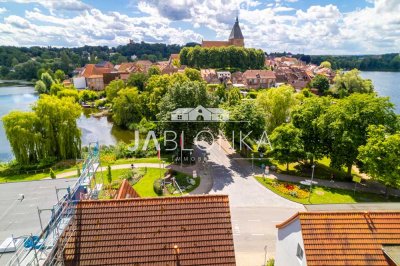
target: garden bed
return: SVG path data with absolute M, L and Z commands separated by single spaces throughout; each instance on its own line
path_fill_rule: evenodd
M 356 191 L 340 189 L 330 188 L 318 186 L 313 186 L 312 193 L 309 202 L 308 200 L 309 192 L 309 187 L 298 184 L 270 179 L 257 176 L 254 178 L 264 186 L 280 196 L 292 201 L 304 204 L 324 204 L 347 203 L 374 202 L 400 202 L 400 198 L 391 197 L 388 199 L 383 195 Z

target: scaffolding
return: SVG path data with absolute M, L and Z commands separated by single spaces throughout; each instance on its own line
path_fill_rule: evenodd
M 100 165 L 100 152 L 98 142 L 89 144 L 89 152 L 87 157 L 83 164 L 81 175 L 73 186 L 66 189 L 67 193 L 60 200 L 58 196 L 58 189 L 56 189 L 57 197 L 57 202 L 50 210 L 52 214 L 50 220 L 45 227 L 42 226 L 41 231 L 36 234 L 32 234 L 28 236 L 23 236 L 24 241 L 19 241 L 19 245 L 16 246 L 16 252 L 7 264 L 9 266 L 20 266 L 63 265 L 62 256 L 63 251 L 70 237 L 74 234 L 75 226 L 68 226 L 75 214 L 77 205 L 79 201 L 89 199 L 97 199 L 98 191 L 102 187 L 97 185 L 95 175 Z M 41 226 L 42 222 L 40 216 L 42 210 L 38 210 Z M 61 240 L 60 237 L 64 232 L 64 236 Z M 90 185 L 94 182 L 93 186 Z

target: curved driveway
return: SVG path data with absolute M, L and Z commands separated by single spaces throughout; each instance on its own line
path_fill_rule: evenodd
M 265 249 L 267 252 L 267 257 L 273 257 L 275 253 L 275 247 L 277 230 L 275 225 L 280 223 L 286 220 L 297 212 L 305 210 L 303 205 L 288 200 L 277 195 L 260 184 L 252 175 L 252 164 L 235 154 L 226 140 L 220 139 L 218 143 L 214 143 L 211 147 L 206 143 L 198 144 L 203 148 L 208 148 L 207 153 L 208 159 L 205 164 L 198 169 L 199 174 L 202 178 L 200 185 L 193 193 L 223 194 L 229 195 L 237 265 L 241 266 L 264 265 L 265 255 Z M 258 167 L 258 172 L 262 171 Z

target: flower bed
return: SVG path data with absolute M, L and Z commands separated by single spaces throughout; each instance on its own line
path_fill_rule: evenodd
M 307 198 L 309 193 L 309 192 L 301 187 L 301 186 L 290 183 L 273 180 L 266 179 L 265 182 L 270 182 L 270 185 L 276 189 L 279 192 L 283 194 L 289 195 L 295 198 L 302 199 Z

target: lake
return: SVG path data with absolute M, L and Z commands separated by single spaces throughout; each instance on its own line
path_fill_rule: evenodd
M 395 112 L 400 115 L 400 72 L 370 72 L 362 71 L 360 75 L 364 78 L 371 79 L 373 82 L 375 89 L 380 96 L 389 96 L 391 101 L 391 102 L 395 104 Z
M 89 110 L 83 110 L 85 111 L 78 120 L 78 125 L 82 132 L 82 145 L 86 145 L 90 142 L 97 141 L 102 145 L 111 145 L 115 144 L 119 141 L 124 141 L 128 143 L 134 139 L 134 133 L 124 130 L 113 124 L 110 118 L 104 117 L 96 118 L 90 115 Z M 38 95 L 30 84 L 22 83 L 15 84 L 9 83 L 6 84 L 0 80 L 0 118 L 13 110 L 22 110 L 27 111 L 31 109 L 31 105 L 38 99 Z M 0 161 L 10 161 L 13 157 L 10 146 L 6 137 L 2 122 L 0 120 Z
M 82 144 L 86 146 L 89 142 L 98 141 L 102 145 L 111 145 L 115 144 L 119 141 L 124 141 L 128 143 L 135 138 L 133 132 L 123 130 L 112 123 L 111 119 L 106 117 L 96 118 L 91 116 L 89 112 L 86 110 L 79 119 L 78 124 L 82 131 Z M 37 100 L 38 96 L 35 92 L 31 84 L 19 82 L 15 84 L 11 83 L 6 83 L 0 80 L 0 118 L 12 110 L 30 110 L 30 106 Z M 379 95 L 384 96 L 389 96 L 391 100 L 396 106 L 396 113 L 400 115 L 400 72 L 361 72 L 361 76 L 372 80 L 374 84 L 375 88 Z M 9 161 L 12 157 L 11 150 L 3 128 L 2 122 L 0 120 L 0 161 Z

